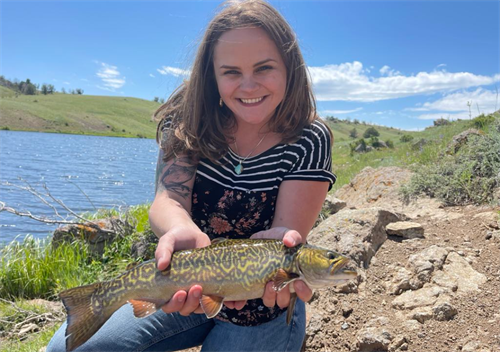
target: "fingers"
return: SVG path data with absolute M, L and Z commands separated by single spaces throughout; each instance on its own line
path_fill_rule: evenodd
M 172 313 L 177 311 L 182 315 L 186 316 L 192 313 L 203 313 L 203 311 L 199 305 L 201 294 L 202 296 L 202 286 L 196 285 L 190 288 L 188 293 L 182 290 L 175 293 L 173 297 L 166 304 L 162 306 L 162 310 L 166 313 Z
M 162 306 L 162 310 L 166 313 L 172 313 L 180 310 L 183 306 L 187 296 L 187 293 L 184 291 L 179 291 L 174 294 L 174 295 L 166 304 Z
M 273 288 L 273 282 L 268 282 L 266 285 L 264 294 L 262 298 L 264 305 L 268 307 L 274 307 L 276 303 L 276 292 Z
M 300 233 L 295 230 L 289 230 L 287 229 L 283 237 L 283 243 L 288 247 L 293 247 L 301 243 L 302 243 L 303 240 L 300 234 Z
M 224 305 L 230 309 L 233 309 L 240 310 L 246 305 L 247 301 L 246 300 L 243 300 L 239 301 L 226 301 L 225 300 Z
M 179 313 L 184 316 L 187 316 L 194 312 L 199 306 L 200 302 L 200 299 L 202 295 L 202 287 L 198 285 L 194 285 L 196 286 L 191 287 L 187 295 L 187 298 L 182 308 L 180 310 L 179 308 Z
M 160 239 L 155 252 L 155 257 L 157 264 L 158 270 L 165 270 L 169 266 L 171 257 L 174 251 L 174 239 L 169 236 L 162 236 Z
M 298 298 L 300 298 L 303 302 L 307 302 L 311 300 L 313 295 L 313 291 L 302 281 L 300 280 L 296 280 L 298 281 L 293 282 L 295 292 L 296 292 Z
M 278 292 L 276 296 L 276 302 L 279 307 L 282 308 L 288 307 L 290 302 L 290 291 L 288 285 L 287 286 Z

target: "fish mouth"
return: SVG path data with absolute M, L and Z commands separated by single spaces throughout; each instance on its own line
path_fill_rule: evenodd
M 342 269 L 346 266 L 349 261 L 349 258 L 346 257 L 342 257 L 332 263 L 330 271 L 330 274 L 333 275 L 337 274 Z

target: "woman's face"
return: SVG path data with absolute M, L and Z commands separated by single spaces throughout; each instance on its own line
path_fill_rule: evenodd
M 271 119 L 276 108 L 284 98 L 286 86 L 286 67 L 276 46 L 263 29 L 259 28 L 242 28 L 228 31 L 221 35 L 214 51 L 214 70 L 220 95 L 225 105 L 233 112 L 239 127 L 262 127 Z

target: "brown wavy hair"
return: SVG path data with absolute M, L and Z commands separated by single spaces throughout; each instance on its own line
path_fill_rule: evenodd
M 289 143 L 298 139 L 303 128 L 319 118 L 316 113 L 316 105 L 306 67 L 295 34 L 285 19 L 267 2 L 259 0 L 230 1 L 223 2 L 220 12 L 210 22 L 198 49 L 189 79 L 179 86 L 164 104 L 154 113 L 154 118 L 160 121 L 157 130 L 158 141 L 165 118 L 172 121 L 172 127 L 166 137 L 166 142 L 162 146 L 167 161 L 174 156 L 185 153 L 196 158 L 207 158 L 213 161 L 220 159 L 228 150 L 227 138 L 233 138 L 225 134 L 228 129 L 234 126 L 235 120 L 230 110 L 225 106 L 219 107 L 219 96 L 213 65 L 214 50 L 221 35 L 230 30 L 238 28 L 255 27 L 263 28 L 276 45 L 286 67 L 287 74 L 285 95 L 268 124 L 271 131 L 282 134 L 282 142 Z

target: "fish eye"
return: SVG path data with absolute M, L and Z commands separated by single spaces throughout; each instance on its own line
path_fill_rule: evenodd
M 330 260 L 334 260 L 336 257 L 335 253 L 331 252 L 328 252 L 327 254 L 327 258 Z

